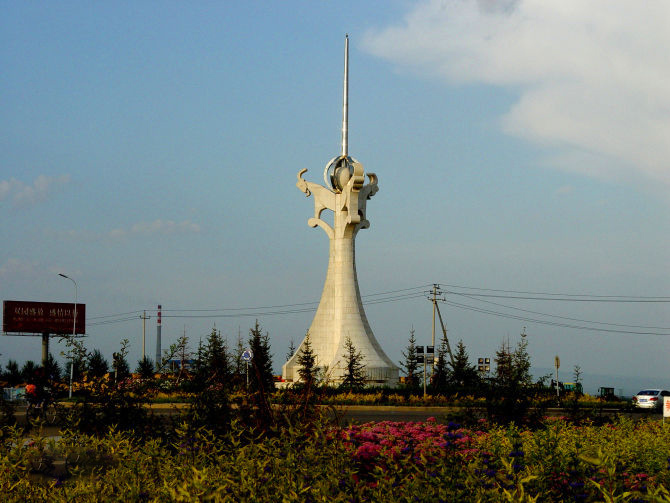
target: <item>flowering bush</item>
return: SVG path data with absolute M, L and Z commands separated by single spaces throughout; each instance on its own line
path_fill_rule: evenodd
M 47 442 L 42 437 L 26 443 L 17 429 L 3 427 L 0 445 L 0 493 L 5 501 L 281 501 L 450 501 L 670 501 L 670 426 L 650 420 L 636 422 L 622 418 L 609 425 L 573 424 L 562 419 L 547 419 L 541 427 L 531 431 L 514 425 L 500 427 L 481 420 L 472 428 L 453 423 L 442 424 L 432 418 L 425 422 L 379 422 L 338 428 L 321 421 L 277 428 L 262 434 L 233 420 L 222 435 L 186 422 L 157 438 L 111 428 L 105 435 L 90 436 L 77 431 L 65 431 L 60 442 Z
M 446 493 L 452 498 L 468 495 L 466 500 L 495 501 L 502 500 L 523 501 L 537 497 L 546 501 L 670 501 L 666 487 L 670 487 L 670 427 L 654 421 L 635 422 L 623 419 L 606 426 L 576 426 L 559 419 L 549 419 L 541 429 L 534 431 L 522 430 L 515 426 L 486 428 L 486 422 L 481 420 L 479 429 L 465 429 L 456 424 L 440 425 L 432 421 L 425 423 L 376 423 L 350 427 L 341 433 L 358 469 L 357 479 L 378 488 L 381 477 L 401 477 L 407 482 L 413 479 L 436 479 L 421 491 L 422 496 L 440 497 Z M 431 488 L 445 483 L 447 487 Z

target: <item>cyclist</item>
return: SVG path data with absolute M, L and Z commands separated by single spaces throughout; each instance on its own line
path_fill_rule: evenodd
M 47 408 L 51 402 L 51 395 L 45 375 L 44 369 L 41 367 L 36 370 L 31 383 L 26 386 L 26 399 L 28 403 L 28 407 L 26 413 L 29 418 L 38 416 L 45 417 L 47 414 Z

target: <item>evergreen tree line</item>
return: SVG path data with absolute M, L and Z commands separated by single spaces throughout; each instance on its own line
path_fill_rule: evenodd
M 189 351 L 186 338 L 181 339 L 172 352 L 180 362 L 192 361 L 190 382 L 195 391 L 213 385 L 218 385 L 228 388 L 242 387 L 248 385 L 250 391 L 269 390 L 274 389 L 274 380 L 271 349 L 268 332 L 263 332 L 257 320 L 254 327 L 250 329 L 246 347 L 242 338 L 238 337 L 236 345 L 232 350 L 228 344 L 226 339 L 222 337 L 221 332 L 213 328 L 205 342 L 200 341 L 195 352 Z M 252 357 L 248 364 L 243 358 L 243 353 L 247 348 L 251 351 Z M 180 373 L 185 373 L 185 365 L 180 363 Z
M 45 368 L 40 364 L 28 359 L 20 368 L 15 360 L 10 359 L 4 369 L 0 373 L 0 380 L 10 386 L 14 386 L 24 383 L 29 383 L 38 378 L 43 378 L 50 382 L 55 383 L 69 381 L 71 358 L 62 366 L 50 352 Z M 125 357 L 116 358 L 116 352 L 112 365 L 108 362 L 99 350 L 95 349 L 86 359 L 74 358 L 73 380 L 79 380 L 85 375 L 89 377 L 102 377 L 111 372 L 115 373 L 118 378 L 122 379 L 130 375 L 130 369 Z M 140 372 L 141 360 L 137 367 L 136 372 Z
M 531 365 L 527 337 L 524 332 L 516 345 L 512 347 L 508 338 L 503 340 L 493 359 L 494 367 L 491 371 L 479 371 L 478 367 L 471 363 L 464 342 L 460 340 L 453 355 L 449 355 L 447 337 L 442 338 L 438 349 L 434 372 L 428 365 L 425 369 L 433 374 L 427 376 L 427 391 L 434 394 L 469 396 L 484 398 L 487 417 L 502 424 L 520 420 L 523 418 L 533 420 L 529 413 L 542 415 L 542 411 L 554 398 L 553 392 L 544 385 L 549 376 L 543 376 L 534 383 L 530 371 Z M 399 363 L 406 373 L 405 387 L 416 391 L 422 386 L 424 366 L 418 362 L 416 341 L 413 329 L 410 333 L 408 345 L 403 354 L 405 360 Z M 580 382 L 581 368 L 575 367 L 575 381 Z
M 463 341 L 459 341 L 453 355 L 449 355 L 447 338 L 443 337 L 438 348 L 434 368 L 429 364 L 425 364 L 427 374 L 426 379 L 431 391 L 448 394 L 452 393 L 469 394 L 474 394 L 476 390 L 481 388 L 483 377 L 478 371 L 476 366 L 470 363 L 470 359 Z M 404 360 L 399 363 L 405 374 L 405 387 L 418 389 L 423 385 L 424 373 L 424 363 L 419 361 L 414 329 L 411 329 L 406 350 L 402 352 Z
M 443 336 L 437 349 L 436 360 L 434 370 L 430 364 L 426 364 L 427 378 L 427 385 L 431 391 L 446 394 L 466 394 L 478 396 L 485 395 L 491 387 L 506 393 L 519 393 L 543 386 L 546 376 L 534 382 L 530 372 L 531 360 L 528 351 L 528 339 L 523 333 L 520 340 L 513 349 L 508 339 L 503 340 L 493 360 L 494 366 L 491 371 L 480 372 L 476 365 L 470 362 L 470 357 L 462 340 L 459 341 L 453 354 L 449 354 L 447 338 Z M 405 374 L 405 387 L 418 389 L 423 385 L 424 371 L 424 364 L 419 362 L 419 358 L 414 330 L 411 329 L 407 347 L 402 353 L 404 360 L 399 363 Z
M 228 389 L 245 386 L 247 381 L 247 364 L 242 357 L 246 342 L 239 336 L 235 347 L 231 349 L 219 330 L 214 327 L 205 341 L 199 341 L 197 349 L 191 350 L 188 337 L 183 336 L 166 351 L 158 364 L 146 356 L 137 362 L 134 372 L 144 379 L 153 379 L 157 373 L 176 373 L 178 381 L 182 382 L 189 390 L 198 391 L 213 385 L 220 385 Z M 0 369 L 0 378 L 8 387 L 44 379 L 51 383 L 67 383 L 70 377 L 70 364 L 73 364 L 73 380 L 78 381 L 84 378 L 100 378 L 109 374 L 117 381 L 130 377 L 131 371 L 127 358 L 128 340 L 122 341 L 120 351 L 113 354 L 111 362 L 106 359 L 98 348 L 88 352 L 81 341 L 68 340 L 69 351 L 64 355 L 67 359 L 63 366 L 50 354 L 45 368 L 31 360 L 26 361 L 21 368 L 15 360 L 9 360 L 4 370 Z M 247 346 L 254 356 L 248 364 L 248 384 L 250 391 L 274 389 L 274 381 L 269 334 L 263 332 L 257 320 L 254 327 L 250 329 Z
M 367 375 L 365 368 L 365 357 L 354 345 L 351 338 L 347 337 L 344 342 L 344 352 L 341 356 L 344 371 L 339 382 L 339 388 L 348 391 L 359 391 L 365 387 Z M 309 388 L 314 388 L 325 385 L 330 384 L 329 368 L 318 366 L 316 356 L 311 345 L 310 335 L 308 331 L 297 356 L 299 382 L 297 386 L 305 386 Z M 295 350 L 292 340 L 287 359 L 291 358 Z

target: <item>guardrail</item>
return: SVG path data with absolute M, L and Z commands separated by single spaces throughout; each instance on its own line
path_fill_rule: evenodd
M 25 402 L 25 395 L 26 391 L 25 387 L 20 387 L 18 388 L 3 388 L 3 398 L 5 401 L 16 402 Z

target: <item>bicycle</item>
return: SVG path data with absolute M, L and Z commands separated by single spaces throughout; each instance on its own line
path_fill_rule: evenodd
M 54 424 L 58 415 L 58 410 L 54 400 L 50 397 L 46 397 L 39 399 L 29 399 L 27 408 L 26 409 L 26 420 L 30 425 L 38 420 L 47 424 Z

